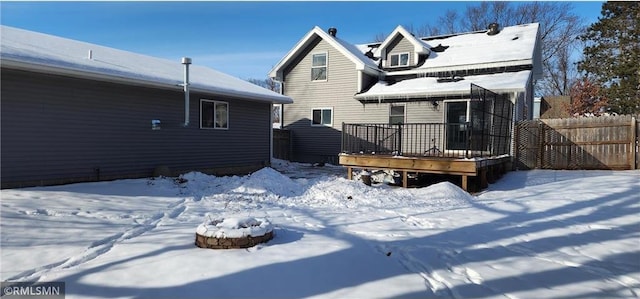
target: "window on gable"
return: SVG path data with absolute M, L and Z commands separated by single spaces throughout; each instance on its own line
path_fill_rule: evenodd
M 311 125 L 314 126 L 332 126 L 332 120 L 333 108 L 315 108 L 317 109 L 312 109 L 312 118 Z
M 312 55 L 312 59 L 311 78 L 312 81 L 320 81 L 327 80 L 327 53 L 318 53 Z
M 200 127 L 203 129 L 228 129 L 229 111 L 229 105 L 227 102 L 208 100 L 200 100 Z
M 405 105 L 391 105 L 390 107 L 389 120 L 389 124 L 401 124 L 405 123 Z
M 407 66 L 409 65 L 409 53 L 401 53 L 397 54 L 391 54 L 390 57 L 390 67 L 394 67 Z

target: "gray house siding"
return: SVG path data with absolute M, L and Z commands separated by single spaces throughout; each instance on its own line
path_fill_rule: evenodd
M 390 67 L 390 56 L 394 54 L 409 53 L 409 66 L 412 66 L 416 64 L 414 60 L 414 45 L 405 38 L 399 35 L 389 44 L 386 51 L 385 61 L 385 67 Z
M 238 173 L 256 170 L 269 164 L 270 154 L 270 104 L 194 93 L 190 97 L 190 125 L 184 128 L 184 95 L 180 91 L 149 88 L 13 70 L 2 68 L 2 81 L 1 121 L 2 137 L 1 149 L 2 161 L 1 179 L 3 188 L 151 176 L 156 166 L 167 166 L 176 173 L 195 170 L 216 173 Z M 199 105 L 202 98 L 229 102 L 229 130 L 199 129 Z M 161 121 L 161 130 L 152 130 L 151 122 L 154 118 Z

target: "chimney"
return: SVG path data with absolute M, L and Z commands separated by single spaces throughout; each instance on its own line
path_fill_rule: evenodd
M 494 22 L 488 25 L 488 29 L 487 34 L 491 36 L 495 35 L 499 33 L 499 24 Z
M 333 27 L 332 27 L 328 29 L 328 32 L 331 36 L 336 37 L 337 31 L 337 29 Z

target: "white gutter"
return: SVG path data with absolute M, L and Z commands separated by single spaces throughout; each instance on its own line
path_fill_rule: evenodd
M 185 98 L 184 118 L 185 120 L 184 125 L 186 128 L 189 124 L 189 110 L 190 106 L 189 89 L 189 66 L 192 62 L 191 58 L 185 57 L 182 58 L 182 63 L 184 66 L 184 82 L 182 85 L 184 90 Z

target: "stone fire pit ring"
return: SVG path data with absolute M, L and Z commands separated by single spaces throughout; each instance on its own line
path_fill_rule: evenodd
M 195 245 L 202 248 L 219 249 L 249 248 L 261 243 L 265 243 L 273 238 L 273 226 L 267 219 L 263 218 L 242 217 L 238 218 L 228 218 L 208 219 L 203 223 L 198 226 L 196 232 Z

